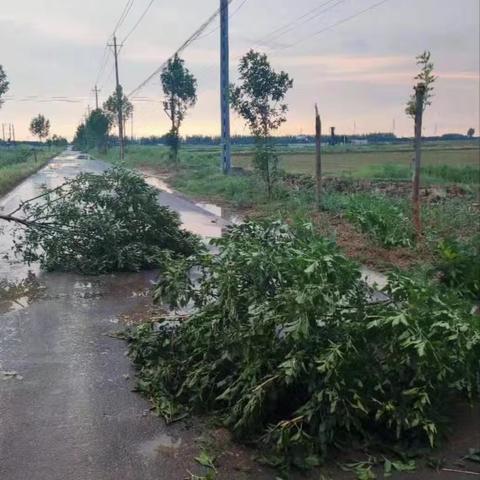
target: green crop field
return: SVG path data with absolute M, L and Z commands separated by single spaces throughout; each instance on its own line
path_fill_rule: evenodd
M 335 175 L 350 174 L 362 176 L 368 176 L 368 172 L 373 168 L 387 166 L 398 166 L 409 167 L 413 156 L 412 151 L 404 151 L 373 150 L 365 152 L 361 151 L 352 151 L 337 153 L 324 152 L 323 159 L 324 173 L 328 175 Z M 480 164 L 479 149 L 424 149 L 422 165 L 427 166 L 438 166 L 463 167 L 468 166 L 478 169 Z M 293 152 L 291 153 L 280 153 L 279 158 L 279 167 L 288 172 L 293 173 L 314 174 L 315 156 L 313 152 Z M 236 167 L 251 168 L 252 162 L 252 154 L 241 154 L 235 153 L 233 162 Z

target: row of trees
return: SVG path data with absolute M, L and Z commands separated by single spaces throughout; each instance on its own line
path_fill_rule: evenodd
M 101 152 L 105 152 L 108 146 L 109 135 L 112 128 L 118 125 L 119 118 L 118 113 L 121 105 L 122 109 L 122 120 L 124 125 L 131 116 L 133 112 L 133 106 L 125 95 L 120 85 L 104 103 L 102 108 L 94 109 L 77 128 L 73 141 L 75 146 L 80 149 L 85 150 L 96 148 Z

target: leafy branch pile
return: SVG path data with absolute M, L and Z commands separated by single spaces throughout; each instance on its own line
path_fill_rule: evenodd
M 198 246 L 197 238 L 180 229 L 180 222 L 177 214 L 169 209 L 158 204 L 156 193 L 141 177 L 124 169 L 116 168 L 99 175 L 85 173 L 53 190 L 46 191 L 38 197 L 23 203 L 19 209 L 23 213 L 20 219 L 10 216 L 4 219 L 16 220 L 20 225 L 16 235 L 16 248 L 27 263 L 38 262 L 47 270 L 79 272 L 85 274 L 98 274 L 116 271 L 135 271 L 160 266 L 164 250 L 181 255 L 191 255 Z
M 441 419 L 450 400 L 461 394 L 478 396 L 480 359 L 480 318 L 470 315 L 471 306 L 457 297 L 439 293 L 433 285 L 396 274 L 390 278 L 388 289 L 391 301 L 376 303 L 362 280 L 357 266 L 341 254 L 333 243 L 315 234 L 310 226 L 291 227 L 281 223 L 247 223 L 232 229 L 224 238 L 216 241 L 218 255 L 203 253 L 170 262 L 156 289 L 156 299 L 177 308 L 188 304 L 195 311 L 185 320 L 157 322 L 139 326 L 131 335 L 130 353 L 139 370 L 139 389 L 151 398 L 160 414 L 171 422 L 189 411 L 217 413 L 241 441 L 262 441 L 270 449 L 271 459 L 279 464 L 292 464 L 302 467 L 316 464 L 331 445 L 354 438 L 367 440 L 378 435 L 383 442 L 411 441 L 435 444 Z

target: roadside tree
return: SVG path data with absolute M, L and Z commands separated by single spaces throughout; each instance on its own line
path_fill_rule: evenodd
M 256 140 L 255 167 L 260 173 L 266 185 L 268 195 L 271 196 L 277 168 L 277 158 L 272 137 L 272 132 L 278 129 L 286 120 L 286 114 L 289 107 L 283 102 L 288 91 L 293 85 L 293 80 L 283 71 L 278 73 L 273 70 L 266 55 L 261 53 L 250 50 L 240 61 L 239 70 L 240 84 L 231 86 L 231 102 L 234 109 L 245 121 Z
M 107 148 L 108 134 L 112 124 L 111 117 L 102 110 L 100 109 L 95 109 L 90 114 L 86 122 L 85 129 L 86 127 L 86 140 L 89 148 L 96 147 L 101 152 L 106 152 Z
M 412 189 L 412 198 L 413 222 L 415 229 L 417 241 L 419 240 L 422 232 L 420 205 L 420 183 L 421 161 L 421 151 L 423 120 L 423 114 L 427 106 L 431 105 L 431 100 L 434 88 L 433 85 L 437 78 L 433 73 L 434 65 L 431 59 L 431 53 L 426 50 L 417 57 L 417 64 L 420 68 L 420 72 L 415 78 L 416 84 L 414 87 L 414 92 L 407 103 L 406 114 L 414 118 L 415 154 L 414 163 L 413 161 L 414 171 Z
M 2 65 L 0 65 L 0 109 L 2 105 L 4 100 L 2 98 L 9 89 L 9 83 L 7 79 L 7 76 Z
M 43 139 L 48 137 L 50 130 L 50 121 L 43 116 L 45 115 L 39 114 L 38 116 L 33 118 L 30 124 L 30 131 L 33 135 L 38 137 L 41 143 Z
M 125 125 L 126 121 L 130 118 L 133 112 L 134 108 L 132 104 L 125 95 L 121 86 L 120 85 L 104 103 L 103 106 L 104 113 L 109 117 L 110 126 L 114 125 L 118 126 L 119 112 L 121 106 L 122 114 L 123 125 Z
M 178 153 L 180 145 L 180 136 L 179 131 L 188 109 L 196 104 L 197 98 L 196 92 L 197 88 L 197 81 L 195 78 L 185 66 L 184 61 L 176 54 L 173 58 L 169 59 L 161 74 L 161 79 L 164 95 L 163 107 L 166 114 L 171 122 L 171 126 L 170 130 L 166 136 L 166 143 L 170 147 L 172 159 L 178 165 Z

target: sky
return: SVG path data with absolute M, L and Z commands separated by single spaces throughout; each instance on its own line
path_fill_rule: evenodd
M 280 134 L 311 134 L 314 126 L 314 104 L 318 103 L 325 129 L 335 126 L 338 133 L 393 132 L 399 136 L 412 136 L 412 121 L 404 114 L 405 104 L 412 91 L 416 72 L 415 57 L 425 49 L 431 50 L 436 72 L 435 97 L 424 118 L 424 134 L 465 133 L 470 126 L 480 131 L 479 34 L 480 0 L 387 0 L 379 5 L 379 0 L 233 0 L 230 9 L 231 80 L 235 82 L 239 58 L 251 48 L 267 53 L 273 68 L 287 71 L 295 83 L 286 100 L 289 106 L 288 121 L 281 127 Z M 51 133 L 71 137 L 89 107 L 94 107 L 93 86 L 99 83 L 101 104 L 114 89 L 112 54 L 106 45 L 128 0 L 0 0 L 0 60 L 10 80 L 10 89 L 0 110 L 0 123 L 14 123 L 17 139 L 32 139 L 28 127 L 32 117 L 41 112 L 51 121 Z M 119 59 L 120 79 L 127 94 L 133 90 L 173 53 L 218 7 L 219 0 L 154 0 L 148 13 L 123 46 Z M 198 103 L 185 119 L 182 129 L 184 135 L 199 134 L 216 135 L 220 132 L 219 93 L 219 34 L 218 20 L 182 54 L 188 67 L 198 80 Z M 161 106 L 162 94 L 160 82 L 158 76 L 137 94 L 133 122 L 128 128 L 135 136 L 162 135 L 168 130 L 168 120 Z M 134 0 L 132 8 L 117 32 L 120 41 L 125 38 L 151 0 Z M 232 112 L 232 134 L 248 134 L 243 121 Z M 101 69 L 106 51 L 108 63 Z

